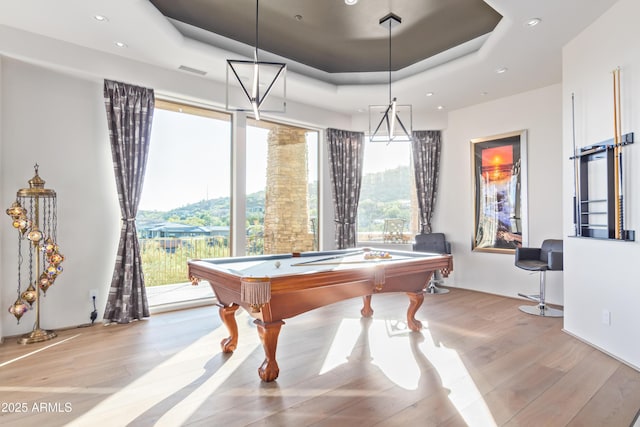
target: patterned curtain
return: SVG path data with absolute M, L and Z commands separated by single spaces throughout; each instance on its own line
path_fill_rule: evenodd
M 441 146 L 441 131 L 413 131 L 412 147 L 417 198 L 419 210 L 420 230 L 421 234 L 432 233 L 431 221 L 436 202 Z
M 330 173 L 333 197 L 336 244 L 339 250 L 356 246 L 356 219 L 361 187 L 364 147 L 364 133 L 332 129 L 327 129 L 327 142 L 329 153 Z
M 113 81 L 104 80 L 104 95 L 115 176 L 122 217 L 121 233 L 111 285 L 104 317 L 107 322 L 128 323 L 133 319 L 139 319 L 150 316 L 143 275 L 135 219 L 141 194 L 148 153 L 150 135 L 155 102 L 153 90 Z

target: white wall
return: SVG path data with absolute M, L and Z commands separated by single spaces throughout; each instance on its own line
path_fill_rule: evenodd
M 119 209 L 112 169 L 106 122 L 102 96 L 102 87 L 99 83 L 72 77 L 4 57 L 2 64 L 2 111 L 3 129 L 1 165 L 2 169 L 2 206 L 9 206 L 19 188 L 28 188 L 28 181 L 34 174 L 34 163 L 40 164 L 39 174 L 46 182 L 45 186 L 57 192 L 58 245 L 66 258 L 62 265 L 64 270 L 41 301 L 41 328 L 57 328 L 88 323 L 91 308 L 88 289 L 99 288 L 98 305 L 104 305 L 114 263 L 119 229 Z M 9 217 L 3 219 L 1 272 L 2 290 L 2 306 L 3 334 L 14 335 L 30 331 L 36 314 L 32 311 L 24 315 L 19 325 L 6 309 L 16 298 L 17 277 L 17 232 L 10 227 Z M 28 285 L 28 276 L 23 269 L 23 291 Z
M 539 288 L 539 276 L 514 267 L 514 255 L 471 251 L 473 229 L 473 212 L 470 140 L 525 129 L 528 135 L 528 200 L 529 246 L 539 246 L 545 238 L 562 238 L 561 170 L 562 166 L 562 130 L 561 85 L 555 85 L 544 88 L 451 112 L 448 119 L 448 128 L 443 134 L 443 141 L 438 199 L 434 219 L 434 231 L 446 233 L 447 239 L 451 241 L 454 258 L 454 272 L 446 281 L 446 285 L 515 297 L 520 292 L 531 294 L 536 293 Z M 547 274 L 547 302 L 562 304 L 562 273 L 557 272 Z
M 640 3 L 636 0 L 621 0 L 563 49 L 563 158 L 567 159 L 572 153 L 571 93 L 575 93 L 576 139 L 578 147 L 592 145 L 613 137 L 613 95 L 612 70 L 619 66 L 621 70 L 622 133 L 635 132 L 636 143 L 624 149 L 625 195 L 625 228 L 636 230 L 636 240 L 640 239 L 640 175 L 637 170 L 640 163 L 640 50 L 637 45 L 640 35 L 640 28 L 636 22 L 640 12 Z M 640 311 L 637 307 L 640 296 L 640 246 L 637 242 L 628 242 L 574 238 L 566 240 L 565 261 L 565 330 L 636 367 L 640 367 Z M 564 234 L 573 234 L 572 211 L 573 180 L 571 162 L 564 162 Z M 611 312 L 611 326 L 602 323 L 603 310 Z
M 2 115 L 3 107 L 3 80 L 2 76 L 3 68 L 3 59 L 0 55 L 0 165 L 2 164 L 3 152 L 3 135 L 4 131 L 3 124 L 3 113 Z M 0 316 L 0 343 L 2 343 L 4 335 L 3 332 L 3 320 L 4 316 Z M 2 271 L 3 263 L 2 265 L 3 255 L 3 245 L 0 243 L 0 271 Z M 0 242 L 5 241 L 4 240 L 6 227 L 0 227 Z M 0 184 L 0 199 L 1 201 L 5 200 L 3 187 Z M 0 172 L 0 182 L 4 182 L 5 180 L 3 169 Z M 0 310 L 4 307 L 2 295 L 0 293 Z M 1 285 L 4 282 L 0 282 Z

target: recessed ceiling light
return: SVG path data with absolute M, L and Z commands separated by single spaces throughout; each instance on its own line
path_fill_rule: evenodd
M 531 27 L 533 27 L 537 25 L 541 22 L 541 19 L 539 18 L 532 18 L 526 21 L 526 26 Z
M 354 5 L 359 1 L 357 0 L 345 0 L 345 4 L 348 5 Z
M 299 14 L 297 14 L 293 17 L 298 21 L 302 21 L 303 20 L 303 16 Z
M 107 22 L 108 20 L 108 18 L 106 16 L 102 15 L 94 15 L 94 19 L 97 21 L 102 22 Z
M 428 97 L 430 97 L 434 95 L 434 92 L 427 92 L 426 95 Z
M 497 74 L 502 74 L 508 71 L 508 68 L 506 67 L 500 67 L 495 70 Z
M 437 107 L 438 110 L 443 110 L 445 107 L 441 105 L 440 105 L 438 106 Z
M 115 42 L 115 45 L 120 48 L 126 48 L 127 46 L 127 44 L 117 41 L 119 42 Z
M 484 96 L 488 95 L 488 92 L 484 91 L 482 92 L 480 92 L 481 97 L 482 96 Z

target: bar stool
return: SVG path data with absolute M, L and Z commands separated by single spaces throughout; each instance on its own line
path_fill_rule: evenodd
M 548 239 L 544 240 L 540 248 L 517 248 L 515 254 L 515 265 L 524 270 L 540 272 L 540 285 L 539 294 L 535 295 L 527 295 L 520 293 L 517 295 L 539 303 L 535 306 L 525 305 L 519 307 L 520 310 L 529 314 L 547 317 L 563 317 L 563 310 L 548 307 L 545 302 L 546 280 L 546 271 L 559 271 L 563 270 L 563 241 L 556 239 Z
M 441 254 L 451 254 L 451 247 L 449 242 L 447 241 L 444 233 L 427 233 L 425 234 L 420 234 L 415 236 L 415 242 L 413 246 L 413 251 L 434 253 Z M 441 285 L 443 282 L 441 271 L 437 270 L 433 273 L 428 286 L 425 292 L 429 294 L 442 294 L 447 293 L 450 291 L 445 288 L 440 288 L 436 285 Z

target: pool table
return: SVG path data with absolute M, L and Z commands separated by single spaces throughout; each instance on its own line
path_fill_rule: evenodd
M 425 288 L 434 271 L 440 270 L 445 278 L 453 268 L 452 256 L 430 253 L 395 251 L 385 251 L 369 248 L 316 252 L 192 260 L 188 261 L 188 272 L 191 282 L 196 284 L 201 280 L 208 281 L 218 300 L 219 314 L 230 335 L 221 342 L 222 352 L 234 352 L 238 341 L 238 329 L 234 314 L 241 306 L 253 316 L 265 353 L 265 359 L 258 371 L 260 378 L 266 382 L 276 380 L 280 371 L 275 356 L 279 333 L 284 320 L 316 308 L 354 297 L 363 297 L 362 317 L 372 317 L 371 294 L 390 292 L 406 292 L 409 298 L 407 321 L 409 329 L 417 331 L 422 328 L 421 322 L 415 318 L 415 314 L 423 302 Z

